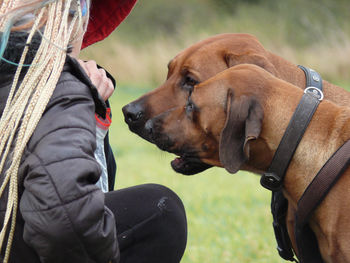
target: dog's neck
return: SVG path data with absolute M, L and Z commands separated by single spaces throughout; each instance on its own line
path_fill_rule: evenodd
M 287 192 L 296 204 L 307 187 L 318 172 L 335 151 L 343 145 L 346 141 L 350 139 L 350 109 L 343 107 L 338 107 L 326 101 L 320 104 L 319 109 L 315 114 L 311 123 L 295 153 L 286 174 L 284 184 L 286 192 Z
M 276 70 L 276 76 L 305 90 L 306 81 L 305 74 L 303 70 L 302 70 L 296 65 L 272 53 L 268 53 L 269 60 L 274 66 Z M 335 103 L 340 106 L 350 106 L 350 93 L 342 88 L 330 83 L 327 81 L 323 80 L 323 86 L 325 98 Z
M 345 142 L 350 139 L 350 108 L 344 107 L 340 107 L 328 101 L 323 101 L 320 105 L 308 127 L 296 151 L 290 164 L 284 180 L 285 190 L 295 205 L 308 185 L 323 165 L 340 146 Z M 301 96 L 296 96 L 289 93 L 291 89 L 284 89 L 283 94 L 277 94 L 278 100 L 274 99 L 274 103 L 262 103 L 269 106 L 264 109 L 264 117 L 261 135 L 257 141 L 251 144 L 249 163 L 242 169 L 257 172 L 266 171 L 278 146 L 296 106 L 299 102 Z

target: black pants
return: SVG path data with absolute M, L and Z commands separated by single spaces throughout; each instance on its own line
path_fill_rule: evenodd
M 110 192 L 105 194 L 105 203 L 115 215 L 121 258 L 120 263 L 179 263 L 185 249 L 187 238 L 187 227 L 185 211 L 182 202 L 176 194 L 164 186 L 152 184 L 146 184 Z M 9 263 L 41 263 L 33 250 L 27 246 L 23 239 L 23 220 L 18 216 L 14 240 L 18 240 L 13 245 Z
M 152 184 L 146 184 L 106 193 L 105 198 L 106 204 L 115 215 L 117 225 L 118 239 L 121 256 L 121 263 L 176 263 L 180 262 L 186 246 L 187 236 L 187 225 L 185 211 L 182 202 L 176 194 L 164 186 Z

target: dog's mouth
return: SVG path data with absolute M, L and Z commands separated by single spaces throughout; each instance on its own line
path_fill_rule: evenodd
M 193 175 L 201 172 L 213 166 L 210 165 L 202 162 L 199 158 L 190 156 L 186 156 L 186 154 L 183 154 L 171 161 L 171 165 L 175 172 L 180 173 L 186 175 Z

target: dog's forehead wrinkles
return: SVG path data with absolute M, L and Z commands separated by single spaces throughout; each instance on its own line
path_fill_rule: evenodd
M 199 72 L 195 69 L 187 65 L 184 65 L 180 72 L 181 76 L 184 77 L 188 76 L 194 78 L 192 79 L 198 80 L 200 79 Z
M 223 35 L 218 35 L 208 39 L 208 40 L 199 42 L 184 50 L 175 56 L 168 64 L 168 79 L 171 75 L 175 75 L 179 74 L 184 75 L 189 71 L 194 74 L 199 82 L 203 81 L 216 74 L 217 72 L 213 70 L 213 63 L 217 63 L 216 68 L 221 68 L 223 71 L 226 67 L 226 63 L 224 59 L 224 50 L 227 50 L 230 42 L 232 42 L 232 37 L 236 34 L 221 34 Z M 222 62 L 222 65 L 218 64 Z M 207 73 L 203 75 L 203 73 Z
M 218 37 L 216 36 L 203 41 L 201 41 L 195 44 L 184 50 L 176 56 L 175 57 L 174 59 L 177 59 L 180 64 L 185 65 L 185 64 L 190 68 L 195 68 L 201 65 L 202 65 L 202 59 L 206 60 L 212 56 L 213 55 L 212 48 L 212 44 L 216 45 L 217 40 L 218 42 Z

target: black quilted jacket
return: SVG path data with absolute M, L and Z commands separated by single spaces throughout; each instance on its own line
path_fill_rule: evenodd
M 102 115 L 105 113 L 105 104 L 99 97 L 97 91 L 81 68 L 76 60 L 68 57 L 63 72 L 52 97 L 34 133 L 26 147 L 19 170 L 19 185 L 20 205 L 18 213 L 14 243 L 11 252 L 10 262 L 21 263 L 71 263 L 87 263 L 94 262 L 103 263 L 119 261 L 119 254 L 114 216 L 104 204 L 104 194 L 94 185 L 100 177 L 100 167 L 94 158 L 95 142 L 95 121 L 94 114 L 95 110 Z M 3 111 L 13 77 L 13 73 L 0 69 L 0 117 Z M 0 199 L 0 226 L 3 222 L 7 199 L 6 195 Z M 0 174 L 1 182 L 4 175 Z

